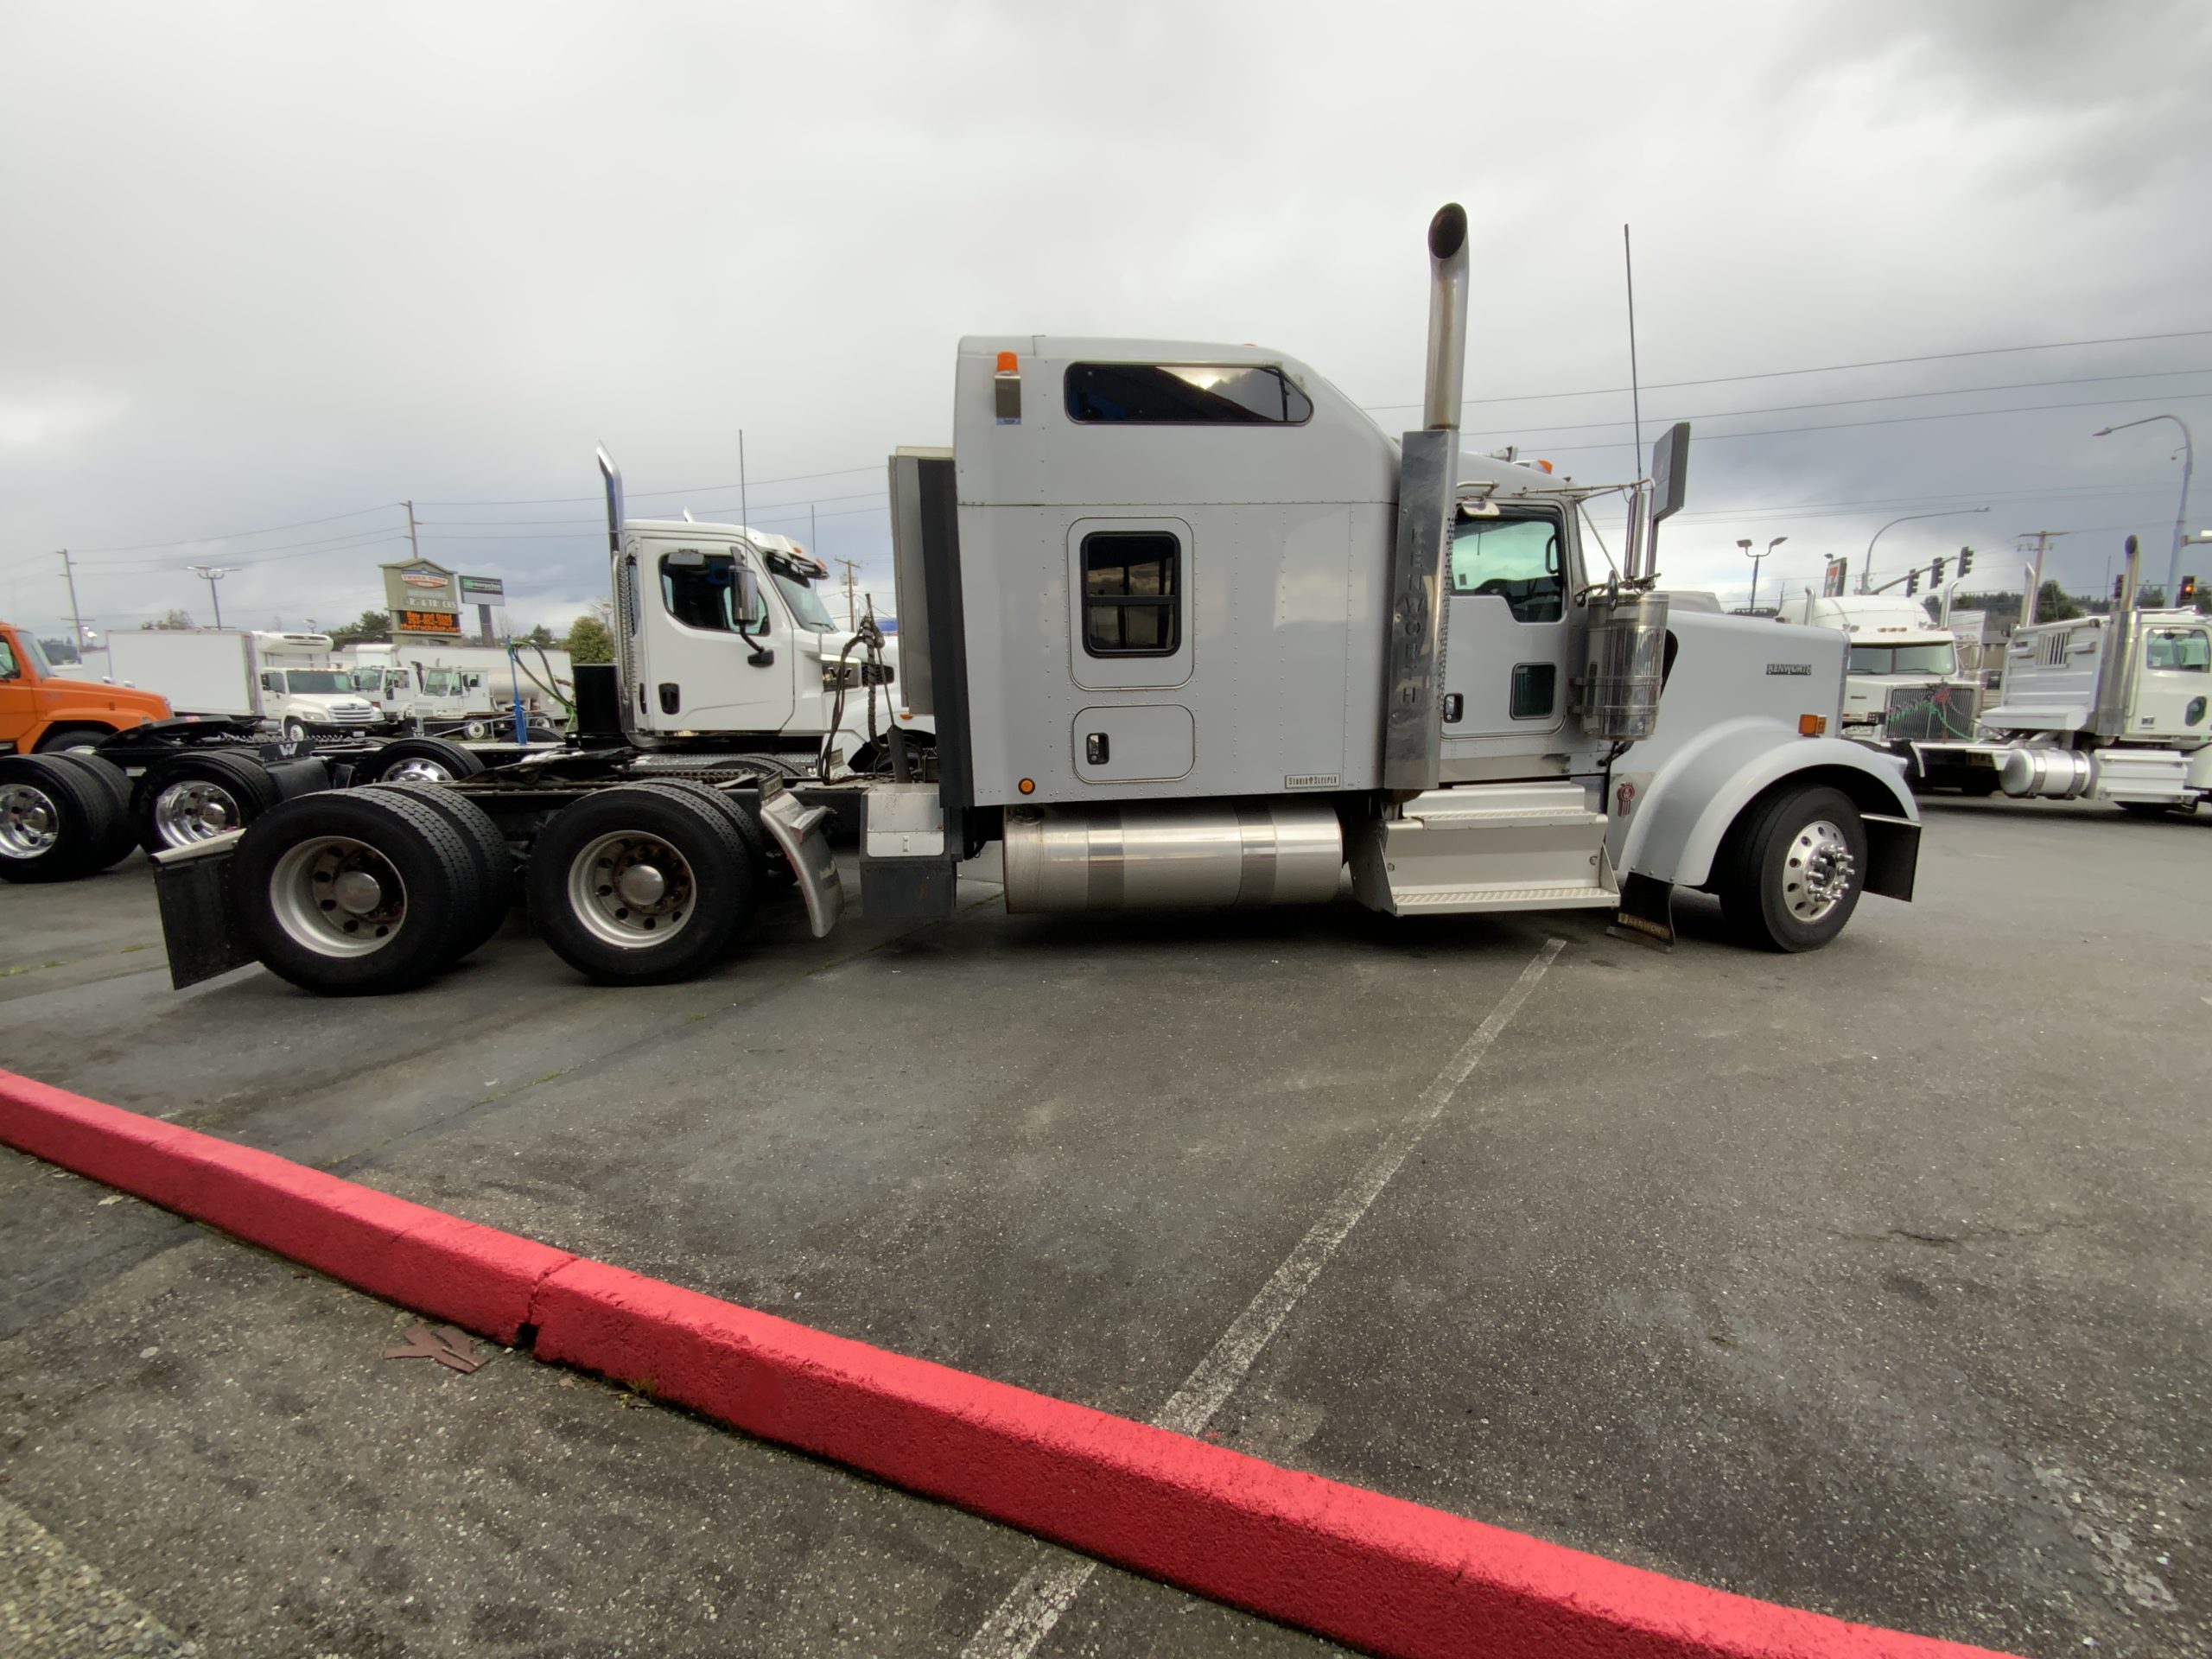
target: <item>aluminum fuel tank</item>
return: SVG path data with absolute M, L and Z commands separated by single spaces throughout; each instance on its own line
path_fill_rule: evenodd
M 1344 857 L 1342 832 L 1334 808 L 1326 802 L 1298 800 L 1224 801 L 1090 807 L 1011 807 L 1006 811 L 1003 842 L 1006 905 L 1009 912 L 1031 912 L 1168 907 L 1243 906 L 1325 902 L 1336 895 Z

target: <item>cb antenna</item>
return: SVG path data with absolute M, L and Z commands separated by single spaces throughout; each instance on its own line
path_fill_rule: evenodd
M 1640 421 L 1640 384 L 1638 379 L 1634 302 L 1632 255 L 1630 225 L 1624 224 L 1623 231 L 1632 408 L 1632 423 L 1635 448 L 1635 467 L 1639 477 L 1643 465 Z

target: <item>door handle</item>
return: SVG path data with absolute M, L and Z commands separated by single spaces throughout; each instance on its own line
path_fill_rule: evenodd
M 1464 695 L 1458 693 L 1446 695 L 1443 700 L 1443 719 L 1445 723 L 1457 723 L 1461 720 L 1464 710 Z
M 1109 734 L 1094 732 L 1085 735 L 1085 749 L 1087 763 L 1093 766 L 1103 766 L 1109 763 L 1110 750 Z

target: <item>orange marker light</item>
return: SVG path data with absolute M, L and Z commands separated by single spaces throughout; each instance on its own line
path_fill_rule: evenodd
M 1024 778 L 1020 779 L 1017 786 L 1020 793 L 1026 796 L 1033 793 L 1036 786 L 1033 779 Z
M 1001 374 L 1009 374 L 1016 372 L 1018 360 L 1016 353 L 1012 351 L 1001 351 L 997 353 L 996 372 Z
M 1801 715 L 1798 724 L 1800 736 L 1815 737 L 1824 735 L 1827 721 L 1824 715 L 1808 713 Z
M 1539 459 L 1535 465 L 1548 474 L 1552 474 L 1554 470 L 1553 465 L 1549 461 Z

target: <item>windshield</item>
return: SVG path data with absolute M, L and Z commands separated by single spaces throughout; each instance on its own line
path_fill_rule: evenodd
M 772 565 L 770 570 L 772 578 L 791 609 L 797 626 L 819 633 L 834 631 L 836 626 L 826 607 L 808 582 L 791 575 Z
M 448 696 L 458 695 L 463 689 L 459 671 L 448 668 L 430 667 L 421 670 L 423 690 L 428 696 Z
M 295 694 L 330 694 L 351 691 L 355 689 L 346 673 L 334 670 L 293 670 L 287 672 L 286 682 L 289 691 Z
M 1948 676 L 1955 671 L 1954 646 L 1948 643 L 1912 645 L 1884 646 L 1854 645 L 1849 651 L 1848 671 L 1865 674 L 1919 673 Z
M 54 671 L 39 641 L 28 632 L 18 636 L 30 664 L 38 678 L 54 678 Z

